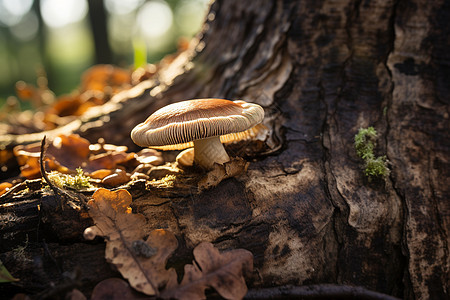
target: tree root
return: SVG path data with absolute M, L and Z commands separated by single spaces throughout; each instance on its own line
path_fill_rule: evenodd
M 253 289 L 248 292 L 244 299 L 252 300 L 253 299 L 350 299 L 373 300 L 398 300 L 398 298 L 381 293 L 368 290 L 362 287 L 330 284 L 316 284 L 318 285 L 300 286 L 283 286 L 259 289 Z

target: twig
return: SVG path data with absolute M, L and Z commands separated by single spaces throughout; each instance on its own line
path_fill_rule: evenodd
M 267 288 L 249 290 L 244 299 L 257 299 L 261 300 L 270 299 L 344 299 L 378 300 L 399 300 L 399 298 L 373 291 L 368 290 L 362 287 L 356 286 L 339 285 L 331 284 L 317 284 L 319 285 L 299 286 L 286 286 Z
M 0 200 L 6 199 L 12 195 L 20 191 L 25 189 L 27 186 L 26 182 L 22 182 L 18 184 L 17 184 L 12 187 L 6 192 L 0 196 Z M 4 200 L 5 202 L 7 201 L 5 200 Z
M 45 156 L 46 146 L 46 136 L 44 136 L 41 142 L 40 153 L 40 157 L 39 161 L 40 165 L 40 170 L 41 174 L 45 181 L 50 187 L 54 192 L 55 196 L 58 198 L 60 206 L 62 210 L 64 209 L 63 204 L 61 198 L 75 200 L 81 202 L 86 209 L 87 207 L 87 202 L 85 196 L 77 193 L 73 195 L 58 187 L 50 180 L 45 170 L 44 160 Z
M 48 177 L 48 176 L 45 170 L 44 160 L 45 156 L 46 146 L 46 137 L 45 134 L 41 142 L 40 153 L 40 157 L 39 159 L 41 176 L 43 177 L 45 181 L 50 187 L 54 192 L 55 196 L 61 195 L 60 190 L 59 188 L 54 185 Z M 63 208 L 62 201 L 60 201 L 60 204 L 62 210 Z

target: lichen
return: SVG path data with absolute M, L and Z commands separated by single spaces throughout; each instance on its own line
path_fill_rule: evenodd
M 64 174 L 56 172 L 52 172 L 48 174 L 49 179 L 57 186 L 60 188 L 71 188 L 76 190 L 80 190 L 87 189 L 92 187 L 89 181 L 90 177 L 84 175 L 82 168 L 76 168 L 76 175 Z
M 355 149 L 357 154 L 364 162 L 364 172 L 366 176 L 370 179 L 375 178 L 381 178 L 385 179 L 390 173 L 386 156 L 381 156 L 375 157 L 374 150 L 376 146 L 377 136 L 377 131 L 372 127 L 367 128 L 360 128 L 358 132 L 355 136 Z
M 160 188 L 170 188 L 174 187 L 174 183 L 176 179 L 176 176 L 174 175 L 169 174 L 164 177 L 158 180 L 157 179 L 153 179 L 150 183 L 154 186 Z
M 28 262 L 32 260 L 28 258 L 26 252 L 26 248 L 28 247 L 29 243 L 28 239 L 28 235 L 27 234 L 24 243 L 24 245 L 19 245 L 15 247 L 12 251 L 14 257 L 17 262 L 22 264 Z

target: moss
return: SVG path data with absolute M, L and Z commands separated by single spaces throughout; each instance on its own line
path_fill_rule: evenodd
M 65 187 L 66 188 L 70 188 L 78 190 L 86 189 L 91 187 L 91 184 L 89 182 L 90 177 L 84 175 L 84 171 L 80 168 L 76 169 L 77 174 L 75 175 L 63 174 L 57 172 L 53 172 L 48 175 L 48 176 L 53 183 L 57 186 L 61 188 Z
M 383 178 L 387 177 L 390 173 L 390 171 L 387 165 L 387 161 L 386 156 L 380 156 L 374 159 L 369 159 L 365 161 L 365 172 L 366 176 L 371 177 L 383 177 Z
M 355 148 L 358 156 L 362 158 L 362 159 L 366 159 L 374 156 L 373 151 L 375 146 L 377 135 L 377 134 L 376 130 L 372 127 L 365 128 L 367 129 L 360 128 L 358 132 L 355 136 Z
M 381 156 L 375 157 L 374 150 L 376 146 L 377 134 L 376 130 L 372 126 L 367 128 L 361 128 L 355 136 L 355 149 L 358 156 L 364 160 L 364 164 L 365 174 L 369 179 L 376 178 L 386 178 L 390 173 L 388 166 L 388 161 L 385 156 Z

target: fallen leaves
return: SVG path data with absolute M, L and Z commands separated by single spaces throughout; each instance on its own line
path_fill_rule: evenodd
M 176 274 L 174 269 L 165 270 L 165 265 L 169 257 L 177 247 L 178 243 L 172 233 L 161 229 L 150 232 L 148 238 L 144 241 L 145 233 L 143 229 L 146 224 L 145 216 L 138 214 L 132 214 L 129 206 L 131 202 L 131 196 L 126 190 L 119 190 L 115 192 L 111 192 L 105 189 L 99 189 L 94 193 L 93 199 L 87 203 L 90 208 L 89 213 L 96 225 L 85 230 L 85 238 L 92 239 L 98 235 L 107 237 L 107 242 L 105 254 L 106 259 L 115 266 L 134 288 L 148 295 L 157 295 L 160 288 L 164 286 L 171 280 L 176 280 Z
M 232 250 L 221 254 L 211 243 L 201 243 L 194 250 L 194 261 L 192 265 L 186 265 L 183 280 L 178 284 L 176 271 L 172 268 L 166 269 L 167 260 L 177 248 L 178 244 L 176 237 L 170 232 L 162 229 L 152 230 L 144 240 L 145 234 L 144 229 L 147 222 L 142 214 L 133 214 L 130 207 L 132 196 L 126 190 L 119 190 L 114 192 L 104 189 L 98 189 L 87 204 L 90 208 L 89 214 L 95 222 L 95 226 L 87 228 L 84 234 L 86 239 L 92 239 L 98 236 L 103 236 L 106 240 L 105 258 L 117 268 L 123 277 L 127 279 L 133 288 L 148 295 L 154 295 L 168 299 L 205 299 L 205 290 L 212 287 L 223 297 L 227 299 L 240 299 L 245 296 L 247 289 L 244 278 L 245 273 L 252 272 L 253 264 L 253 256 L 249 251 L 242 249 Z M 128 299 L 134 299 L 129 291 L 122 281 L 101 282 L 99 285 L 107 285 L 110 290 L 118 289 L 118 293 L 124 293 Z M 106 295 L 105 287 L 98 287 L 94 295 Z
M 131 84 L 131 72 L 127 70 L 123 69 L 110 65 L 102 64 L 104 65 L 96 65 L 88 69 L 82 76 L 81 91 L 98 91 L 103 92 L 108 88 L 113 95 L 120 91 L 130 88 Z
M 58 175 L 64 181 L 74 181 L 76 176 L 84 175 L 89 177 L 89 188 L 102 187 L 112 188 L 128 184 L 134 180 L 145 179 L 147 188 L 164 193 L 169 192 L 175 192 L 179 194 L 201 193 L 203 191 L 214 187 L 227 178 L 234 177 L 246 172 L 249 163 L 240 158 L 233 158 L 228 162 L 222 165 L 216 164 L 213 169 L 206 172 L 197 169 L 189 163 L 182 166 L 181 159 L 177 157 L 177 162 L 165 162 L 160 151 L 152 149 L 144 149 L 136 153 L 127 151 L 127 147 L 108 144 L 101 140 L 94 144 L 76 134 L 57 136 L 48 146 L 45 159 L 45 170 L 52 172 L 51 179 L 59 179 Z M 25 179 L 37 179 L 41 177 L 39 161 L 40 151 L 40 144 L 17 145 L 13 150 L 15 158 L 20 166 L 21 176 Z M 167 184 L 168 180 L 163 180 L 167 175 L 171 175 L 175 178 Z M 72 184 L 63 184 L 67 187 L 78 189 Z M 11 186 L 0 187 L 0 193 Z M 83 169 L 80 175 L 79 168 Z
M 4 183 L 0 183 L 0 196 L 9 191 L 9 189 L 14 185 L 8 182 L 2 182 Z
M 139 165 L 139 159 L 144 160 L 148 158 L 148 154 L 142 157 L 135 153 L 127 153 L 127 147 L 101 143 L 97 144 L 90 144 L 89 141 L 75 134 L 69 135 L 61 135 L 57 137 L 50 143 L 46 152 L 46 169 L 49 171 L 55 171 L 65 174 L 76 174 L 78 168 L 82 168 L 85 173 L 101 181 L 104 180 L 104 185 L 110 187 L 116 186 L 130 181 L 130 175 L 124 170 L 127 168 L 132 169 Z M 40 144 L 37 143 L 23 146 L 21 145 L 15 147 L 13 152 L 21 168 L 21 176 L 27 179 L 35 179 L 41 177 L 39 164 Z M 161 155 L 156 159 L 154 159 L 155 164 L 159 164 L 162 160 Z
M 82 167 L 83 163 L 89 158 L 89 142 L 77 135 L 60 135 L 50 144 L 47 150 L 47 169 L 61 172 L 62 173 L 69 173 L 70 170 L 75 171 L 77 167 Z M 14 153 L 21 168 L 21 175 L 28 179 L 40 178 L 39 155 L 40 157 L 40 143 L 23 146 L 21 145 L 14 147 Z
M 116 94 L 132 87 L 132 71 L 127 69 L 123 69 L 110 65 L 96 65 L 85 71 L 82 76 L 79 88 L 71 93 L 57 97 L 48 87 L 46 75 L 41 69 L 35 85 L 19 81 L 16 85 L 16 93 L 18 97 L 24 101 L 31 102 L 34 110 L 20 111 L 20 103 L 15 97 L 11 97 L 9 103 L 0 108 L 0 118 L 9 126 L 3 126 L 1 134 L 24 134 L 53 129 L 67 124 L 83 114 L 92 107 L 102 105 L 106 103 Z
M 211 243 L 203 242 L 196 247 L 193 251 L 195 260 L 192 265 L 186 265 L 183 279 L 179 285 L 172 286 L 162 294 L 162 298 L 189 299 L 205 299 L 205 289 L 212 287 L 224 298 L 229 299 L 242 299 L 247 292 L 247 287 L 244 279 L 243 272 L 251 272 L 253 268 L 253 255 L 248 251 L 244 249 L 238 249 L 229 251 L 221 254 Z

